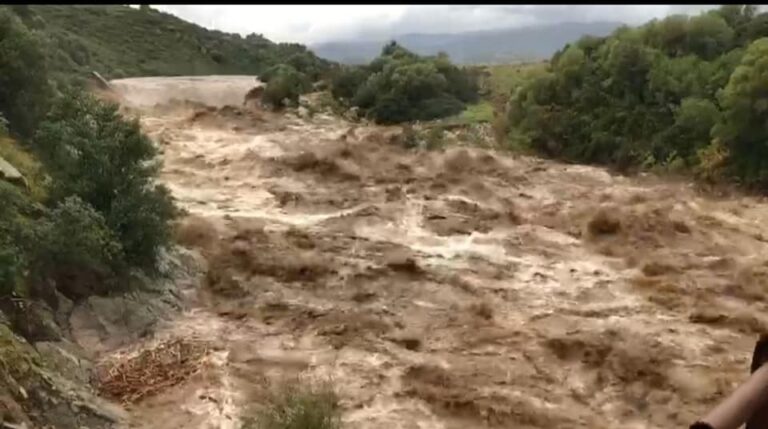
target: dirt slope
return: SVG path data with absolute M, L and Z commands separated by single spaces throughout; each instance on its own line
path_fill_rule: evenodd
M 134 428 L 237 428 L 239 416 L 259 400 L 268 382 L 287 375 L 334 381 L 343 400 L 344 420 L 351 428 L 661 428 L 687 426 L 745 378 L 756 334 L 767 325 L 764 282 L 768 277 L 768 212 L 763 201 L 745 197 L 715 199 L 697 194 L 692 187 L 648 178 L 637 180 L 613 176 L 598 168 L 565 165 L 468 147 L 432 152 L 408 151 L 397 145 L 399 129 L 353 125 L 321 114 L 312 119 L 179 102 L 141 106 L 143 127 L 164 148 L 164 180 L 190 214 L 178 232 L 184 244 L 200 249 L 208 261 L 208 276 L 197 295 L 195 308 L 161 330 L 140 349 L 169 338 L 195 339 L 210 345 L 203 370 L 185 382 L 132 405 Z M 124 96 L 150 91 L 155 99 L 181 98 L 172 82 L 135 79 L 117 84 Z M 221 94 L 221 77 L 195 81 L 197 103 Z M 233 78 L 232 89 L 243 83 Z

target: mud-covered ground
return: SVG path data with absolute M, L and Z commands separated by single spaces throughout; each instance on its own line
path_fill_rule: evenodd
M 131 406 L 134 428 L 238 428 L 239 417 L 261 399 L 268 384 L 289 376 L 332 381 L 342 399 L 346 426 L 364 428 L 662 428 L 687 426 L 745 379 L 756 335 L 767 323 L 764 284 L 768 276 L 768 213 L 764 202 L 752 197 L 713 198 L 698 194 L 692 186 L 651 178 L 632 179 L 614 176 L 598 168 L 568 165 L 481 149 L 454 147 L 439 151 L 406 150 L 398 142 L 399 129 L 357 125 L 322 114 L 310 118 L 220 106 L 240 103 L 251 80 L 236 77 L 231 83 L 232 100 L 218 99 L 209 106 L 179 102 L 152 107 L 135 102 L 146 130 L 161 146 L 165 163 L 162 178 L 189 213 L 177 231 L 182 244 L 199 249 L 208 261 L 208 274 L 194 299 L 194 308 L 157 332 L 142 348 L 165 338 L 181 337 L 206 341 L 212 349 L 204 370 L 188 381 Z M 124 80 L 117 86 L 130 103 L 130 94 L 147 94 L 167 100 L 185 97 L 171 81 Z M 207 92 L 222 95 L 220 77 L 213 85 L 200 78 L 192 84 L 197 102 L 205 103 Z

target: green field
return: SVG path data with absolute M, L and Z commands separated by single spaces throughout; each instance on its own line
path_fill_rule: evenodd
M 481 78 L 480 85 L 484 94 L 484 99 L 477 103 L 468 106 L 462 113 L 443 120 L 444 124 L 450 125 L 484 123 L 491 123 L 494 118 L 494 108 L 501 109 L 506 101 L 514 90 L 542 74 L 548 67 L 548 62 L 495 65 L 482 66 L 485 72 Z
M 544 62 L 487 66 L 486 69 L 489 73 L 488 77 L 484 79 L 483 86 L 490 94 L 490 98 L 502 97 L 507 98 L 512 90 L 526 83 L 540 75 L 546 70 L 549 65 L 548 61 Z

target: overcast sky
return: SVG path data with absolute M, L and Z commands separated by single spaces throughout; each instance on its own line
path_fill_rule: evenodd
M 653 18 L 662 17 L 675 13 L 696 13 L 715 6 L 709 5 L 510 5 L 263 5 L 164 5 L 154 7 L 205 27 L 245 35 L 259 32 L 269 39 L 278 42 L 295 42 L 307 44 L 346 39 L 381 39 L 405 33 L 446 33 L 503 28 L 569 21 L 587 22 L 598 21 L 618 21 L 630 24 L 640 24 Z

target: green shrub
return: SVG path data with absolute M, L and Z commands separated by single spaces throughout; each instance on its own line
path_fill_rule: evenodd
M 413 114 L 407 100 L 394 94 L 386 94 L 378 97 L 373 107 L 368 110 L 367 115 L 374 119 L 378 124 L 395 124 L 412 120 Z
M 294 383 L 272 391 L 265 407 L 258 411 L 255 418 L 245 419 L 243 429 L 336 429 L 341 428 L 340 410 L 337 396 L 330 386 L 325 385 L 318 387 L 312 387 Z
M 335 73 L 331 80 L 331 93 L 335 98 L 343 100 L 352 100 L 358 89 L 368 78 L 370 74 L 366 69 L 359 67 L 344 67 Z
M 34 144 L 51 177 L 49 199 L 54 206 L 72 196 L 77 196 L 100 214 L 121 245 L 127 266 L 155 272 L 160 249 L 170 243 L 170 222 L 177 213 L 167 190 L 154 182 L 159 168 L 156 158 L 157 151 L 150 139 L 142 133 L 137 120 L 125 120 L 119 115 L 117 106 L 101 102 L 86 93 L 70 92 L 58 100 L 36 134 Z
M 261 79 L 265 79 L 266 84 L 262 98 L 265 102 L 276 108 L 281 108 L 286 106 L 286 99 L 290 105 L 297 105 L 300 96 L 308 91 L 311 87 L 309 79 L 304 74 L 299 72 L 291 66 L 282 64 L 271 68 Z
M 34 248 L 36 229 L 35 214 L 39 210 L 30 199 L 24 194 L 22 190 L 10 183 L 0 180 L 0 229 L 0 296 L 4 296 L 19 289 L 28 268 L 29 255 Z
M 46 218 L 38 222 L 36 234 L 37 241 L 31 257 L 36 276 L 45 277 L 55 280 L 58 289 L 71 297 L 77 297 L 106 292 L 109 284 L 122 269 L 123 257 L 121 246 L 114 233 L 108 226 L 103 216 L 77 196 L 72 196 L 65 199 L 54 208 Z M 80 293 L 72 292 L 78 290 L 85 291 Z
M 452 116 L 460 113 L 465 109 L 466 105 L 457 99 L 447 94 L 442 95 L 427 99 L 422 100 L 413 107 L 414 111 L 410 116 L 414 119 L 418 120 L 425 121 Z

